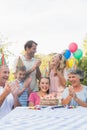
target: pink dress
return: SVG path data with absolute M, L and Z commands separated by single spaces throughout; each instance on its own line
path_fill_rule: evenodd
M 32 92 L 29 97 L 28 100 L 29 102 L 33 102 L 35 106 L 40 104 L 40 98 L 38 94 L 36 93 L 38 92 Z
M 51 70 L 50 75 L 50 90 L 49 88 L 50 93 L 53 93 L 57 95 L 57 97 L 61 97 L 62 94 L 64 90 L 64 87 L 61 86 L 60 83 L 58 76 L 54 76 L 54 74 L 53 70 Z

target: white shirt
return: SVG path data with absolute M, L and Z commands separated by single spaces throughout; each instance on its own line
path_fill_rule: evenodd
M 14 104 L 13 94 L 12 96 L 11 92 L 6 98 L 0 107 L 0 118 L 2 118 L 3 117 L 11 111 Z M 4 89 L 1 85 L 0 88 L 0 95 L 3 93 Z

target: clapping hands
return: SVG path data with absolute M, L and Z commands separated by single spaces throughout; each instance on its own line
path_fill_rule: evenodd
M 9 83 L 9 84 L 11 91 L 11 92 L 13 96 L 17 96 L 19 91 L 19 87 L 20 87 L 18 80 L 16 80 L 12 83 Z
M 11 93 L 11 90 L 8 80 L 5 85 L 4 89 L 8 94 Z
M 69 95 L 74 98 L 76 98 L 76 94 L 73 88 L 73 86 L 69 86 Z
M 40 66 L 41 62 L 40 60 L 37 60 L 34 66 L 35 69 Z
M 5 90 L 8 94 L 12 93 L 13 96 L 17 96 L 19 89 L 19 84 L 18 80 L 13 81 L 15 82 L 9 82 L 7 81 L 4 88 Z
M 13 81 L 15 82 L 6 82 L 5 86 L 5 90 L 9 93 L 12 93 L 13 96 L 16 96 L 18 93 L 19 88 L 19 84 L 18 80 Z

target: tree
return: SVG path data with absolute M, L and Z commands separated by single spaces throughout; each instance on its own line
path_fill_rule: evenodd
M 87 36 L 86 35 L 84 42 L 83 40 L 84 44 L 83 42 L 84 51 L 84 55 L 87 56 Z
M 85 75 L 85 77 L 83 81 L 81 82 L 85 85 L 87 85 L 87 56 L 85 56 L 79 61 L 78 66 L 78 67 L 84 71 Z
M 2 37 L 4 36 L 0 34 L 0 57 L 1 59 L 3 52 L 6 59 L 7 65 L 9 61 L 8 62 L 8 57 L 11 56 L 15 56 L 15 54 L 14 54 L 10 51 L 9 51 L 8 47 L 9 49 L 9 45 L 10 47 L 13 43 L 9 41 L 8 40 L 6 37 Z

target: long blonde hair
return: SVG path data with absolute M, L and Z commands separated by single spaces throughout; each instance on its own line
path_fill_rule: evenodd
M 54 55 L 54 57 L 58 57 L 57 68 L 57 70 L 61 72 L 63 75 L 64 69 L 66 66 L 66 61 L 63 55 L 58 53 L 59 54 Z

